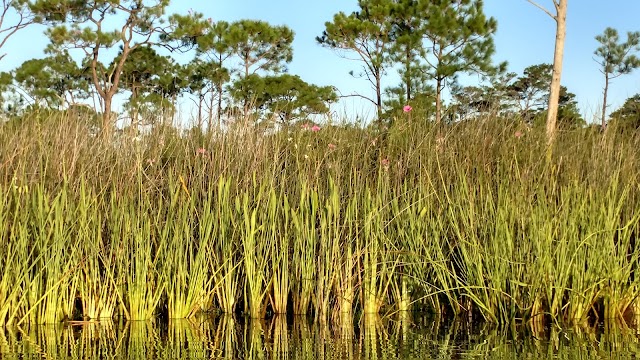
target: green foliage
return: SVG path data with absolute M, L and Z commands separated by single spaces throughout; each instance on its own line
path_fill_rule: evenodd
M 38 105 L 42 105 L 53 108 L 58 108 L 76 103 L 76 99 L 85 99 L 89 97 L 89 81 L 90 76 L 86 70 L 79 67 L 66 51 L 40 59 L 35 59 L 26 61 L 14 71 L 14 78 L 17 86 L 29 96 L 32 104 Z
M 209 113 L 207 125 L 207 129 L 210 129 L 213 124 L 214 114 L 217 113 L 217 123 L 218 129 L 221 125 L 222 113 L 222 107 L 224 92 L 223 87 L 231 78 L 229 70 L 216 61 L 208 61 L 198 57 L 187 64 L 183 71 L 186 75 L 187 83 L 186 91 L 196 96 L 197 100 L 197 121 L 199 129 L 203 126 L 204 118 L 203 112 L 207 107 Z M 213 104 L 217 100 L 217 109 Z
M 165 10 L 170 0 L 100 0 L 94 1 L 72 0 L 31 0 L 29 4 L 32 11 L 42 17 L 45 22 L 52 25 L 45 31 L 51 42 L 47 50 L 55 54 L 66 49 L 80 49 L 86 57 L 86 61 L 91 71 L 93 84 L 97 93 L 103 99 L 103 135 L 109 137 L 112 133 L 114 122 L 111 112 L 113 97 L 118 91 L 123 67 L 130 52 L 140 46 L 144 46 L 154 43 L 153 36 L 165 31 L 163 27 Z M 104 68 L 100 63 L 105 51 L 119 44 L 121 48 L 121 57 L 108 68 Z
M 263 119 L 274 119 L 281 124 L 287 126 L 296 121 L 306 119 L 313 114 L 327 113 L 329 104 L 336 101 L 337 97 L 332 87 L 321 87 L 304 82 L 299 76 L 286 74 L 262 77 L 254 74 L 235 82 L 231 88 L 231 95 L 236 99 L 241 100 L 246 98 L 251 99 L 252 105 L 264 113 Z
M 601 71 L 605 74 L 610 74 L 612 78 L 629 73 L 640 66 L 640 60 L 632 52 L 640 50 L 640 32 L 629 32 L 627 35 L 627 42 L 621 43 L 616 29 L 608 27 L 603 34 L 596 36 L 596 40 L 602 45 L 596 49 L 595 54 L 599 59 L 598 63 L 602 67 Z
M 11 104 L 6 104 L 8 103 L 9 97 L 8 99 L 7 93 L 13 82 L 13 75 L 8 72 L 0 72 L 0 106 L 3 111 L 11 112 L 7 107 L 7 105 L 11 108 Z
M 548 101 L 552 72 L 552 66 L 548 64 L 537 64 L 525 68 L 521 77 L 514 73 L 506 73 L 502 72 L 491 76 L 491 81 L 488 85 L 454 88 L 453 94 L 454 98 L 454 108 L 459 119 L 472 119 L 482 116 L 489 118 L 493 116 L 516 117 L 529 124 L 544 125 L 546 118 L 546 105 Z M 560 93 L 558 115 L 558 126 L 564 129 L 583 126 L 585 122 L 580 114 L 575 94 L 569 92 L 566 87 L 561 86 Z
M 426 50 L 423 43 L 421 27 L 423 22 L 421 11 L 415 0 L 401 0 L 396 3 L 391 19 L 392 25 L 392 36 L 393 41 L 390 51 L 390 59 L 400 65 L 399 72 L 402 84 L 399 88 L 392 88 L 390 92 L 399 95 L 401 90 L 403 90 L 403 98 L 407 100 L 397 99 L 405 104 L 411 101 L 417 93 L 431 92 L 433 90 L 426 85 L 428 78 L 426 71 L 427 67 L 421 60 L 425 55 Z
M 122 69 L 122 73 L 121 77 L 122 85 L 129 89 L 132 93 L 137 94 L 141 92 L 146 92 L 152 89 L 160 76 L 166 72 L 166 69 L 172 66 L 173 60 L 165 56 L 161 56 L 152 48 L 148 46 L 138 47 L 131 51 Z M 110 67 L 114 67 L 122 59 L 122 51 L 113 61 Z
M 356 95 L 367 100 L 376 106 L 379 120 L 382 116 L 382 89 L 381 80 L 389 63 L 388 52 L 392 43 L 393 24 L 391 22 L 391 17 L 394 7 L 391 1 L 383 0 L 359 0 L 358 4 L 361 10 L 348 15 L 342 12 L 335 14 L 332 22 L 326 22 L 322 35 L 316 38 L 318 43 L 334 50 L 341 56 L 346 57 L 346 53 L 353 52 L 362 63 L 362 71 L 357 73 L 351 72 L 351 76 L 364 77 L 369 82 L 376 95 L 375 99 L 361 94 Z
M 575 94 L 569 92 L 565 86 L 561 86 L 559 100 L 557 118 L 557 124 L 558 128 L 564 130 L 572 128 L 582 127 L 586 125 L 586 122 L 580 113 Z M 546 110 L 541 109 L 530 118 L 530 121 L 535 125 L 542 127 L 546 126 Z
M 139 125 L 138 116 L 140 112 L 146 113 L 145 118 L 150 118 L 152 113 L 162 114 L 164 110 L 172 110 L 174 100 L 187 86 L 187 77 L 184 73 L 185 69 L 176 64 L 172 58 L 165 56 L 160 56 L 151 46 L 140 46 L 132 50 L 122 68 L 121 83 L 132 93 L 127 106 L 132 120 L 132 124 L 135 129 Z M 112 68 L 122 59 L 122 51 L 113 61 Z M 154 123 L 159 122 L 155 118 Z
M 605 82 L 603 98 L 603 105 L 601 117 L 602 127 L 606 125 L 607 100 L 609 83 L 611 79 L 630 73 L 640 66 L 640 60 L 634 53 L 640 50 L 640 32 L 628 32 L 626 42 L 620 43 L 619 35 L 617 30 L 609 27 L 607 27 L 603 34 L 596 36 L 596 40 L 602 45 L 596 49 L 595 54 L 599 60 L 596 60 L 601 67 L 601 71 L 605 77 Z
M 360 10 L 349 15 L 341 12 L 335 15 L 333 21 L 325 24 L 326 30 L 316 39 L 319 43 L 335 50 L 342 56 L 352 51 L 363 64 L 363 70 L 359 75 L 368 80 L 376 94 L 375 98 L 359 94 L 354 94 L 369 101 L 377 107 L 379 120 L 383 116 L 382 77 L 388 68 L 398 63 L 401 85 L 387 89 L 388 100 L 387 105 L 393 113 L 401 102 L 410 103 L 416 94 L 428 94 L 431 88 L 425 85 L 427 80 L 434 80 L 436 122 L 440 122 L 442 115 L 442 92 L 445 86 L 454 84 L 459 73 L 477 73 L 489 76 L 506 65 L 492 66 L 491 57 L 495 51 L 492 37 L 498 27 L 495 19 L 485 17 L 482 0 L 442 1 L 420 0 L 363 0 L 358 2 Z
M 524 120 L 528 122 L 533 122 L 541 126 L 545 125 L 546 117 L 546 112 L 545 108 L 549 97 L 549 91 L 552 75 L 552 65 L 548 64 L 531 65 L 523 70 L 523 76 L 517 78 L 507 85 L 506 90 L 507 101 L 516 106 L 513 110 Z M 578 127 L 582 126 L 586 123 L 580 114 L 575 94 L 569 92 L 566 87 L 561 86 L 558 105 L 557 122 L 559 128 Z
M 439 1 L 426 0 L 426 1 L 416 3 L 421 6 L 422 14 L 426 19 L 422 26 L 423 37 L 426 43 L 426 47 L 430 50 L 427 56 L 428 70 L 429 77 L 436 81 L 436 124 L 440 121 L 441 115 L 440 104 L 442 91 L 447 84 L 454 80 L 456 75 L 460 73 L 474 72 L 482 74 L 490 74 L 496 70 L 491 61 L 491 56 L 496 52 L 492 37 L 497 29 L 497 21 L 493 18 L 487 18 L 483 12 L 483 0 Z
M 254 20 L 240 20 L 230 25 L 228 29 L 228 41 L 232 51 L 241 63 L 241 71 L 243 71 L 243 77 L 260 72 L 280 72 L 285 69 L 284 64 L 291 62 L 293 55 L 292 43 L 294 38 L 294 32 L 286 26 L 274 26 L 264 21 Z
M 515 80 L 516 74 L 502 71 L 491 75 L 487 84 L 482 84 L 478 86 L 466 86 L 462 87 L 455 83 L 452 87 L 453 104 L 449 107 L 450 114 L 454 119 L 463 120 L 472 120 L 480 117 L 487 118 L 504 115 L 509 116 L 513 114 L 511 97 L 509 88 L 509 84 Z
M 408 101 L 406 96 L 407 94 L 405 83 L 398 86 L 385 89 L 385 93 L 387 100 L 384 101 L 385 109 L 382 120 L 388 124 L 392 124 L 399 119 L 420 119 L 419 121 L 432 118 L 435 111 L 435 91 L 433 87 L 427 84 L 412 81 L 411 101 Z M 404 112 L 404 107 L 407 105 L 412 106 L 411 115 Z
M 640 128 L 640 94 L 637 94 L 625 100 L 624 104 L 610 115 L 611 121 L 616 123 L 617 127 L 621 128 L 625 128 L 633 130 Z
M 513 100 L 521 115 L 526 118 L 535 113 L 543 110 L 548 100 L 549 90 L 553 68 L 551 64 L 539 64 L 530 66 L 524 69 L 523 76 L 517 78 L 507 86 L 507 93 Z
M 211 18 L 205 19 L 202 13 L 191 13 L 187 16 L 179 15 L 174 15 L 169 19 L 174 29 L 167 38 L 186 46 L 196 47 L 196 56 L 187 66 L 189 82 L 188 92 L 196 96 L 198 107 L 197 124 L 200 129 L 204 124 L 204 110 L 208 107 L 207 129 L 211 129 L 214 122 L 214 113 L 217 121 L 217 129 L 222 126 L 223 105 L 225 101 L 225 91 L 224 87 L 231 79 L 231 70 L 227 64 L 232 58 L 234 54 L 229 31 L 231 26 L 236 26 L 224 21 L 213 22 Z

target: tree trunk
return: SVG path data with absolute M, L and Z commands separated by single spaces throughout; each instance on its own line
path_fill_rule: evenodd
M 217 130 L 220 131 L 221 127 L 222 107 L 222 92 L 223 90 L 222 83 L 220 83 L 217 90 L 218 92 L 217 97 L 218 95 L 217 101 L 218 99 L 217 108 Z
M 204 96 L 204 95 L 201 90 L 198 96 L 199 100 L 198 105 L 198 109 L 197 126 L 199 130 L 203 131 L 203 117 L 202 112 L 203 108 Z
M 208 97 L 206 105 L 207 107 L 207 133 L 211 133 L 212 129 L 213 120 L 214 102 L 215 98 L 213 92 L 209 91 L 208 93 Z
M 249 99 L 245 97 L 243 100 L 243 121 L 246 125 L 248 119 L 249 111 Z M 245 57 L 245 75 L 244 79 L 246 80 L 250 74 L 249 69 L 248 57 Z
M 546 132 L 548 143 L 551 144 L 555 140 L 557 128 L 557 117 L 561 82 L 561 77 L 566 31 L 567 0 L 557 0 L 558 2 L 556 7 L 557 11 L 555 18 L 557 27 L 556 32 L 556 41 L 555 45 L 553 69 L 546 123 Z
M 601 128 L 603 131 L 606 127 L 606 119 L 607 99 L 608 95 L 609 79 L 609 73 L 605 73 L 605 85 L 604 89 L 603 102 L 601 120 Z
M 381 85 L 381 74 L 379 73 L 377 74 L 376 75 L 376 98 L 377 116 L 379 122 L 382 118 L 382 106 Z
M 405 62 L 406 60 L 406 80 L 405 78 L 406 84 L 406 95 L 407 103 L 411 101 L 411 86 L 411 50 L 409 46 L 407 44 L 406 48 L 406 52 L 405 53 L 406 57 Z
M 109 140 L 113 132 L 112 113 L 111 109 L 112 103 L 112 98 L 109 94 L 105 94 L 104 101 L 104 110 L 102 120 L 102 127 L 101 131 L 102 137 Z
M 174 126 L 174 122 L 176 113 L 177 105 L 177 93 L 176 95 L 175 93 L 171 95 L 171 106 L 169 112 L 169 126 Z
M 217 131 L 221 131 L 222 104 L 223 88 L 223 82 L 222 80 L 218 80 L 216 87 L 218 97 L 217 100 Z M 218 63 L 220 71 L 222 71 L 223 67 L 223 62 L 222 55 L 220 55 Z M 213 107 L 211 107 L 209 112 L 213 111 Z M 213 98 L 211 102 L 213 105 Z M 211 122 L 209 125 L 211 126 Z
M 442 85 L 442 81 L 439 77 L 436 82 L 436 107 L 435 122 L 437 126 L 441 123 L 442 109 L 441 97 L 442 95 L 442 88 L 441 83 Z
M 130 132 L 132 136 L 136 136 L 138 131 L 139 125 L 139 111 L 138 106 L 136 103 L 136 101 L 138 97 L 138 87 L 134 85 L 133 85 L 132 89 L 131 102 L 133 103 L 133 107 L 131 110 L 131 117 Z

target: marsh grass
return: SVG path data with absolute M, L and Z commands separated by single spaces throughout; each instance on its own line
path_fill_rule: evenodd
M 639 135 L 610 128 L 604 134 L 589 128 L 562 131 L 552 152 L 548 151 L 543 131 L 513 121 L 496 119 L 435 127 L 399 120 L 389 129 L 377 130 L 348 125 L 325 125 L 318 133 L 296 127 L 265 134 L 250 128 L 216 134 L 159 127 L 140 139 L 121 134 L 108 144 L 93 135 L 83 119 L 69 117 L 25 118 L 22 123 L 0 125 L 0 324 L 58 322 L 65 319 L 122 317 L 137 321 L 159 316 L 191 319 L 201 312 L 241 313 L 257 319 L 275 313 L 312 314 L 323 322 L 334 319 L 345 323 L 357 313 L 390 313 L 412 309 L 426 309 L 439 313 L 474 316 L 498 323 L 529 321 L 535 328 L 550 321 L 579 323 L 607 319 L 623 319 L 638 314 L 638 250 L 636 241 L 640 228 Z

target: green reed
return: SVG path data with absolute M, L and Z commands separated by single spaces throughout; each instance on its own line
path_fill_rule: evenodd
M 328 125 L 316 133 L 298 127 L 266 134 L 252 128 L 209 135 L 197 131 L 181 134 L 170 128 L 158 128 L 138 141 L 121 134 L 111 144 L 93 136 L 79 118 L 26 119 L 23 125 L 0 126 L 0 240 L 0 323 L 48 323 L 71 319 L 124 317 L 141 321 L 161 314 L 171 318 L 193 318 L 201 311 L 242 312 L 257 319 L 275 313 L 313 314 L 319 319 L 345 321 L 356 313 L 390 313 L 414 308 L 449 314 L 475 316 L 494 322 L 530 321 L 533 327 L 552 321 L 583 323 L 590 319 L 621 319 L 637 313 L 639 251 L 636 242 L 640 229 L 639 136 L 610 129 L 603 134 L 585 128 L 562 132 L 551 154 L 546 150 L 544 131 L 505 119 L 432 127 L 398 121 L 388 130 L 343 125 Z
M 203 219 L 212 222 L 213 250 L 209 254 L 214 282 L 214 289 L 218 307 L 223 313 L 230 314 L 234 312 L 240 293 L 242 279 L 241 266 L 242 265 L 240 252 L 241 242 L 233 224 L 234 217 L 232 200 L 230 190 L 231 180 L 221 178 L 218 183 L 217 193 L 211 196 L 217 200 L 208 208 L 209 202 L 204 202 L 203 213 Z
M 264 235 L 268 232 L 267 228 L 272 225 L 263 220 L 274 219 L 276 208 L 271 191 L 267 196 L 265 186 L 257 188 L 257 193 L 250 203 L 248 191 L 236 198 L 236 211 L 241 217 L 242 224 L 240 228 L 242 236 L 243 258 L 245 281 L 245 312 L 252 318 L 260 318 L 265 316 L 267 304 L 266 305 L 267 292 L 271 286 L 273 279 L 271 274 L 274 269 L 270 269 L 271 243 L 272 239 Z
M 301 183 L 300 197 L 297 207 L 290 207 L 292 228 L 291 232 L 293 238 L 292 242 L 291 263 L 291 293 L 293 305 L 293 313 L 297 315 L 303 315 L 308 313 L 315 285 L 317 268 L 315 258 L 317 243 L 317 234 L 315 222 L 317 218 L 318 205 L 318 194 L 309 188 L 305 182 Z

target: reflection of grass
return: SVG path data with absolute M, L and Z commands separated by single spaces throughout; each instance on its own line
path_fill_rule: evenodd
M 640 229 L 639 136 L 619 133 L 612 126 L 605 135 L 585 129 L 562 132 L 552 153 L 547 151 L 543 131 L 500 119 L 484 123 L 465 123 L 439 128 L 399 122 L 386 131 L 329 125 L 314 133 L 300 128 L 267 135 L 249 132 L 217 134 L 188 133 L 182 136 L 172 129 L 158 129 L 138 142 L 123 135 L 110 144 L 91 136 L 78 120 L 53 119 L 27 119 L 19 126 L 0 128 L 0 324 L 60 322 L 65 319 L 125 317 L 132 320 L 148 319 L 161 314 L 169 318 L 193 318 L 200 312 L 244 313 L 256 319 L 274 313 L 312 314 L 318 320 L 341 319 L 361 313 L 391 313 L 413 307 L 451 314 L 466 314 L 501 324 L 528 320 L 534 330 L 543 328 L 551 321 L 581 323 L 597 319 L 621 319 L 638 313 L 638 252 L 636 241 Z
M 406 312 L 402 316 L 383 318 L 372 315 L 363 316 L 355 328 L 333 328 L 323 322 L 311 324 L 309 318 L 297 318 L 289 325 L 284 317 L 275 317 L 270 320 L 251 320 L 241 325 L 227 315 L 216 319 L 183 320 L 161 323 L 156 321 L 146 322 L 113 323 L 108 321 L 96 322 L 77 322 L 72 326 L 53 325 L 33 326 L 28 329 L 6 330 L 0 331 L 0 354 L 1 358 L 110 359 L 200 359 L 204 358 L 227 359 L 380 359 L 475 359 L 480 358 L 503 359 L 535 358 L 576 359 L 624 358 L 640 355 L 640 344 L 633 330 L 621 325 L 603 329 L 572 328 L 562 331 L 552 327 L 543 333 L 531 334 L 524 328 L 504 330 L 491 325 L 457 321 L 444 323 L 435 322 L 431 319 L 413 319 Z

